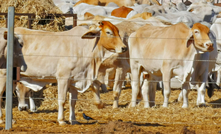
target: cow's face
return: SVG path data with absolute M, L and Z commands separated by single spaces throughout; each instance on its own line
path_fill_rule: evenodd
M 13 63 L 15 67 L 20 67 L 21 69 L 21 71 L 25 71 L 27 68 L 27 66 L 24 60 L 22 53 L 22 46 L 23 48 L 22 42 L 19 36 L 15 34 L 14 39 L 14 54 L 13 52 L 14 58 L 13 56 L 14 60 Z M 5 31 L 4 34 L 4 38 L 5 40 L 9 39 L 7 37 L 7 31 Z M 7 55 L 7 47 L 5 50 L 5 58 Z
M 192 28 L 191 30 L 192 32 L 192 36 L 190 40 L 192 40 L 192 42 L 197 50 L 204 52 L 208 52 L 213 51 L 214 47 L 213 48 L 213 44 L 209 37 L 210 29 L 206 26 L 199 23 L 195 23 Z
M 25 99 L 27 95 L 29 92 L 29 88 L 25 87 L 24 85 L 19 82 L 17 82 L 16 91 L 18 98 L 18 107 L 19 111 L 28 110 L 28 104 L 26 103 L 26 99 Z
M 127 51 L 127 47 L 125 45 L 122 41 L 120 37 L 118 28 L 111 23 L 107 21 L 101 21 L 103 22 L 99 22 L 99 27 L 101 30 L 100 41 L 99 39 L 98 45 L 100 45 L 107 49 L 108 50 L 113 51 L 117 53 L 122 53 L 126 51 Z
M 111 23 L 107 21 L 100 21 L 102 22 L 98 22 L 97 26 L 88 32 L 83 35 L 82 38 L 91 39 L 89 38 L 94 38 L 96 36 L 100 36 L 99 39 L 99 40 L 96 45 L 97 45 L 99 49 L 102 47 L 106 48 L 107 50 L 112 51 L 118 53 L 122 53 L 126 51 L 127 51 L 127 46 L 125 46 L 125 45 L 121 39 L 119 35 L 119 31 L 118 28 Z M 100 35 L 96 34 L 99 32 Z

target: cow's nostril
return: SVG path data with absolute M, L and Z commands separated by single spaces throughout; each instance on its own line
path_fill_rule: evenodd
M 25 111 L 29 109 L 25 106 L 23 107 L 24 106 L 20 107 L 22 106 L 18 107 L 19 111 Z
M 206 46 L 211 47 L 214 45 L 211 43 L 206 43 Z
M 127 51 L 128 48 L 127 47 L 123 47 L 122 49 L 122 53 L 123 52 Z

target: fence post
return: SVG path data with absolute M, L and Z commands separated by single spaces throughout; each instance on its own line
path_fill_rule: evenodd
M 73 19 L 73 27 L 77 26 L 77 14 L 74 14 Z
M 28 15 L 28 28 L 31 29 L 32 29 L 31 23 L 32 25 L 32 21 L 31 18 L 32 20 L 31 15 Z
M 11 128 L 12 128 L 12 101 L 13 83 L 13 59 L 14 35 L 14 7 L 9 7 L 8 10 L 8 25 L 7 42 L 7 68 L 6 85 L 6 120 L 5 118 L 6 122 L 5 129 L 8 130 Z

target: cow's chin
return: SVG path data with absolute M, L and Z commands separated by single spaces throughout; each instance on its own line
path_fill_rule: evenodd
M 206 52 L 210 52 L 214 50 L 214 48 L 206 48 L 208 49 L 205 48 L 203 49 L 198 49 L 198 53 L 202 53 L 201 54 Z

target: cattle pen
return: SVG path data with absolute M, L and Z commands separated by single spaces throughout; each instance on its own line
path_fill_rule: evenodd
M 131 95 L 132 91 L 131 86 L 128 82 L 122 89 L 119 101 L 119 108 L 113 108 L 114 95 L 113 87 L 108 87 L 106 92 L 100 92 L 100 98 L 105 105 L 103 109 L 98 109 L 94 103 L 93 89 L 90 88 L 83 93 L 78 93 L 75 109 L 76 120 L 79 124 L 71 125 L 68 121 L 70 112 L 68 100 L 70 99 L 68 93 L 66 99 L 64 106 L 64 117 L 66 124 L 60 126 L 57 120 L 58 112 L 58 93 L 56 84 L 48 84 L 41 90 L 35 92 L 33 91 L 28 92 L 25 99 L 29 104 L 30 98 L 29 94 L 31 94 L 36 106 L 36 111 L 27 110 L 19 111 L 18 106 L 18 97 L 14 91 L 13 95 L 12 105 L 13 121 L 12 128 L 8 130 L 5 129 L 5 122 L 0 124 L 0 133 L 80 133 L 91 134 L 116 133 L 157 134 L 208 134 L 221 133 L 221 93 L 219 89 L 215 89 L 212 97 L 205 96 L 206 105 L 198 106 L 196 105 L 197 99 L 197 90 L 191 88 L 188 96 L 189 104 L 189 108 L 182 108 L 182 103 L 177 100 L 181 90 L 179 88 L 171 90 L 171 94 L 169 100 L 169 107 L 162 107 L 164 99 L 162 93 L 162 89 L 156 90 L 155 106 L 150 108 L 144 108 L 144 103 L 142 99 L 138 101 L 139 104 L 134 107 L 129 107 L 131 100 Z M 76 14 L 49 14 L 49 19 L 39 19 L 42 20 L 48 20 L 51 22 L 60 16 L 73 17 L 73 27 L 77 25 L 77 18 Z M 32 24 L 35 19 L 34 14 L 21 13 L 17 13 L 18 16 L 27 16 L 28 23 L 27 28 L 32 29 Z M 6 111 L 5 106 L 6 104 L 5 99 L 2 103 L 3 120 L 6 120 Z M 41 35 L 31 34 L 27 36 L 52 36 L 50 35 Z M 44 79 L 44 76 L 37 76 L 32 79 Z M 37 56 L 48 57 L 54 57 L 50 55 L 38 55 Z M 128 57 L 118 57 L 119 61 Z M 74 36 L 79 37 L 79 35 L 64 35 L 61 36 Z M 92 58 L 90 57 L 80 57 L 83 59 Z M 0 13 L 6 17 L 7 13 Z M 146 59 L 149 60 L 162 60 L 160 59 Z M 110 82 L 114 82 L 115 80 L 111 78 Z M 24 55 L 27 56 L 36 56 L 36 55 Z M 56 78 L 46 78 L 54 80 Z M 157 81 L 150 81 L 156 83 Z

